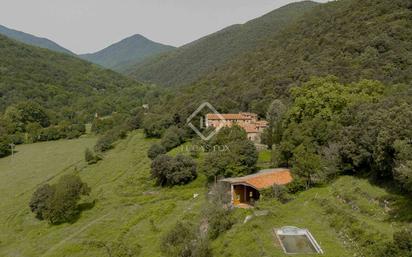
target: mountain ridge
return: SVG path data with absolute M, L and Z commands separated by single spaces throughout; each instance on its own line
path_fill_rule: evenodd
M 79 55 L 79 57 L 86 60 L 102 66 L 108 68 L 113 69 L 118 71 L 122 69 L 123 66 L 125 66 L 138 63 L 142 61 L 147 57 L 163 53 L 173 49 L 175 47 L 155 42 L 139 34 L 135 34 L 112 44 L 97 52 Z
M 43 37 L 38 37 L 28 33 L 12 29 L 2 25 L 0 25 L 0 34 L 17 41 L 30 45 L 43 48 L 54 51 L 71 55 L 75 55 L 73 52 L 63 47 L 51 40 Z
M 292 3 L 279 8 L 260 17 L 247 22 L 243 24 L 237 24 L 226 27 L 221 30 L 201 38 L 167 53 L 153 57 L 139 64 L 126 68 L 125 73 L 140 81 L 149 82 L 167 86 L 189 84 L 221 67 L 235 57 L 259 47 L 268 37 L 281 31 L 285 26 L 313 8 L 320 4 L 312 1 L 301 1 L 303 2 Z

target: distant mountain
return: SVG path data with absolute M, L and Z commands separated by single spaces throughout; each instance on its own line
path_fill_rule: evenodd
M 26 44 L 38 47 L 45 48 L 50 50 L 68 54 L 73 55 L 75 54 L 72 52 L 62 47 L 56 43 L 48 39 L 44 38 L 37 37 L 33 35 L 15 30 L 8 28 L 4 26 L 0 25 L 0 34 L 10 38 L 21 42 Z
M 116 70 L 122 70 L 122 68 L 133 64 L 137 64 L 141 62 L 145 59 L 152 56 L 169 51 L 174 49 L 174 47 L 154 42 L 148 39 L 141 35 L 133 35 L 100 51 L 95 53 L 89 54 L 80 55 L 80 57 L 91 62 L 98 64 L 104 67 Z
M 63 113 L 69 110 L 87 116 L 96 112 L 106 115 L 114 111 L 129 111 L 135 104 L 139 105 L 139 98 L 143 93 L 142 85 L 113 71 L 101 68 L 96 65 L 73 56 L 23 44 L 4 36 L 0 35 L 0 115 L 8 106 L 27 100 L 35 101 L 50 112 Z
M 146 81 L 168 86 L 175 85 L 188 84 L 209 73 L 215 71 L 234 58 L 259 47 L 264 42 L 271 38 L 286 26 L 319 4 L 311 1 L 304 1 L 297 3 L 293 3 L 278 9 L 261 17 L 241 25 L 234 25 L 179 48 L 166 54 L 155 57 L 142 63 L 127 69 L 126 73 L 141 81 Z

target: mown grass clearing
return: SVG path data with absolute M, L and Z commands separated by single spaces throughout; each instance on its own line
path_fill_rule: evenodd
M 109 250 L 111 254 L 139 253 L 143 256 L 161 256 L 159 249 L 160 235 L 172 226 L 182 217 L 196 215 L 204 198 L 204 180 L 201 176 L 194 182 L 186 186 L 162 189 L 155 186 L 150 178 L 150 161 L 146 156 L 147 150 L 153 140 L 145 140 L 141 132 L 132 132 L 128 138 L 119 142 L 115 149 L 106 154 L 104 160 L 94 165 L 86 166 L 83 161 L 85 148 L 94 146 L 95 138 L 87 138 L 69 141 L 61 141 L 22 146 L 13 161 L 10 157 L 0 160 L 2 190 L 9 191 L 8 198 L 2 199 L 1 218 L 0 256 L 106 256 Z M 43 221 L 37 221 L 29 209 L 28 203 L 32 193 L 38 184 L 67 172 L 76 172 L 92 189 L 92 194 L 86 202 L 96 201 L 94 207 L 84 211 L 75 223 L 52 226 Z M 193 199 L 193 193 L 199 193 L 200 197 Z M 19 164 L 15 168 L 9 169 L 12 163 Z M 35 170 L 36 173 L 29 173 L 25 170 Z M 31 163 L 37 163 L 34 167 Z

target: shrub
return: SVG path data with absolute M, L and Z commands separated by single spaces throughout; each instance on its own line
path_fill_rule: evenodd
M 88 148 L 85 151 L 85 161 L 89 164 L 94 164 L 101 160 L 102 158 L 102 157 L 94 153 L 93 151 Z
M 407 228 L 400 231 L 395 232 L 393 237 L 393 241 L 389 242 L 388 242 L 381 248 L 379 252 L 376 256 L 383 257 L 398 257 L 396 256 L 412 257 L 412 228 Z
M 118 126 L 108 131 L 102 136 L 99 138 L 95 146 L 95 151 L 98 152 L 104 152 L 113 148 L 113 144 L 118 140 L 120 139 L 124 139 L 127 135 L 127 128 L 124 126 Z
M 204 215 L 207 220 L 209 225 L 208 234 L 209 238 L 213 240 L 217 238 L 220 234 L 230 229 L 233 225 L 235 223 L 232 215 L 232 211 L 230 209 L 224 208 L 221 204 L 217 203 L 212 203 L 207 206 L 204 211 Z
M 58 128 L 59 127 L 53 126 L 45 128 L 44 128 L 40 131 L 39 140 L 40 141 L 52 141 L 61 139 L 63 137 Z
M 293 194 L 306 190 L 306 185 L 305 181 L 304 181 L 298 177 L 294 177 L 292 181 L 288 184 L 286 185 L 286 189 L 287 187 L 289 193 Z
M 99 118 L 97 118 L 93 120 L 91 130 L 92 132 L 97 134 L 101 134 L 111 129 L 115 126 L 114 124 L 114 120 L 111 118 L 107 118 L 103 119 Z
M 109 150 L 113 148 L 113 144 L 116 140 L 113 136 L 109 134 L 106 134 L 99 138 L 94 148 L 96 152 L 104 152 Z
M 31 209 L 36 215 L 37 218 L 42 220 L 44 219 L 48 220 L 52 224 L 57 224 L 65 222 L 69 222 L 73 220 L 79 212 L 77 204 L 82 195 L 89 195 L 90 189 L 87 184 L 81 181 L 80 177 L 73 175 L 65 175 L 59 179 L 58 183 L 54 185 L 44 185 L 35 191 L 29 204 Z
M 7 156 L 7 155 L 11 154 L 11 149 L 9 145 L 9 139 L 7 137 L 3 136 L 4 137 L 0 137 L 0 158 L 3 157 Z
M 165 132 L 162 138 L 161 143 L 165 148 L 168 151 L 180 145 L 184 142 L 184 132 L 183 130 L 176 127 L 169 127 Z
M 273 185 L 273 186 L 269 188 L 262 191 L 261 194 L 265 197 L 273 198 L 277 200 L 282 203 L 285 203 L 289 201 L 290 200 L 290 196 L 289 196 L 287 187 L 280 185 Z
M 147 154 L 149 158 L 153 160 L 154 159 L 158 156 L 167 152 L 164 146 L 163 146 L 159 144 L 154 144 L 148 149 L 148 153 Z
M 166 155 L 159 155 L 153 160 L 151 167 L 152 177 L 156 179 L 156 183 L 161 186 L 166 186 L 179 185 L 186 184 L 193 180 L 197 177 L 196 164 L 190 157 L 179 155 L 174 158 Z
M 163 253 L 167 256 L 174 257 L 213 257 L 212 252 L 210 248 L 208 240 L 206 238 L 202 238 L 197 231 L 196 225 L 192 223 L 188 222 L 181 222 L 179 221 L 170 231 L 165 234 L 161 240 L 160 248 Z
M 192 256 L 192 246 L 193 240 L 196 236 L 196 229 L 193 224 L 186 222 L 178 222 L 169 232 L 165 234 L 161 241 L 161 251 L 168 256 Z

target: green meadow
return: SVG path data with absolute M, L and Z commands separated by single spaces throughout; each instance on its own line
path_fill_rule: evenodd
M 0 256 L 77 256 L 81 257 L 120 256 L 145 256 L 149 257 L 162 256 L 159 246 L 162 236 L 180 220 L 197 218 L 205 201 L 207 193 L 206 180 L 201 174 L 195 181 L 185 186 L 177 186 L 170 188 L 158 188 L 150 178 L 150 161 L 146 156 L 147 149 L 155 140 L 145 139 L 142 132 L 136 131 L 129 134 L 127 138 L 118 142 L 115 148 L 107 153 L 102 161 L 93 165 L 87 165 L 84 161 L 84 151 L 87 147 L 92 148 L 97 138 L 89 136 L 74 140 L 65 140 L 18 146 L 16 156 L 0 159 L 0 188 L 1 192 L 0 211 Z M 255 210 L 236 209 L 235 215 L 237 222 L 231 229 L 210 243 L 215 256 L 285 256 L 272 232 L 274 228 L 290 225 L 309 229 L 325 252 L 325 256 L 353 256 L 354 252 L 353 244 L 345 239 L 345 234 L 336 228 L 331 217 L 342 218 L 338 215 L 351 211 L 356 219 L 364 223 L 366 230 L 384 232 L 389 240 L 394 230 L 402 223 L 396 222 L 389 222 L 390 214 L 386 212 L 379 199 L 390 194 L 384 190 L 371 185 L 368 181 L 351 177 L 342 177 L 328 187 L 315 188 L 297 195 L 295 199 L 285 204 L 281 204 L 273 199 L 262 199 Z M 28 206 L 31 195 L 38 185 L 49 182 L 54 183 L 62 174 L 77 173 L 92 189 L 92 194 L 82 201 L 83 210 L 80 216 L 72 224 L 50 225 L 46 222 L 35 219 Z M 268 216 L 256 216 L 244 225 L 243 221 L 247 215 L 251 215 L 258 210 L 269 210 Z M 332 216 L 324 206 L 329 203 L 334 205 L 338 212 Z M 267 153 L 263 153 L 262 162 L 268 162 Z M 341 199 L 353 197 L 349 204 Z M 176 154 L 183 148 L 176 148 L 171 154 Z M 199 193 L 197 199 L 192 196 Z

